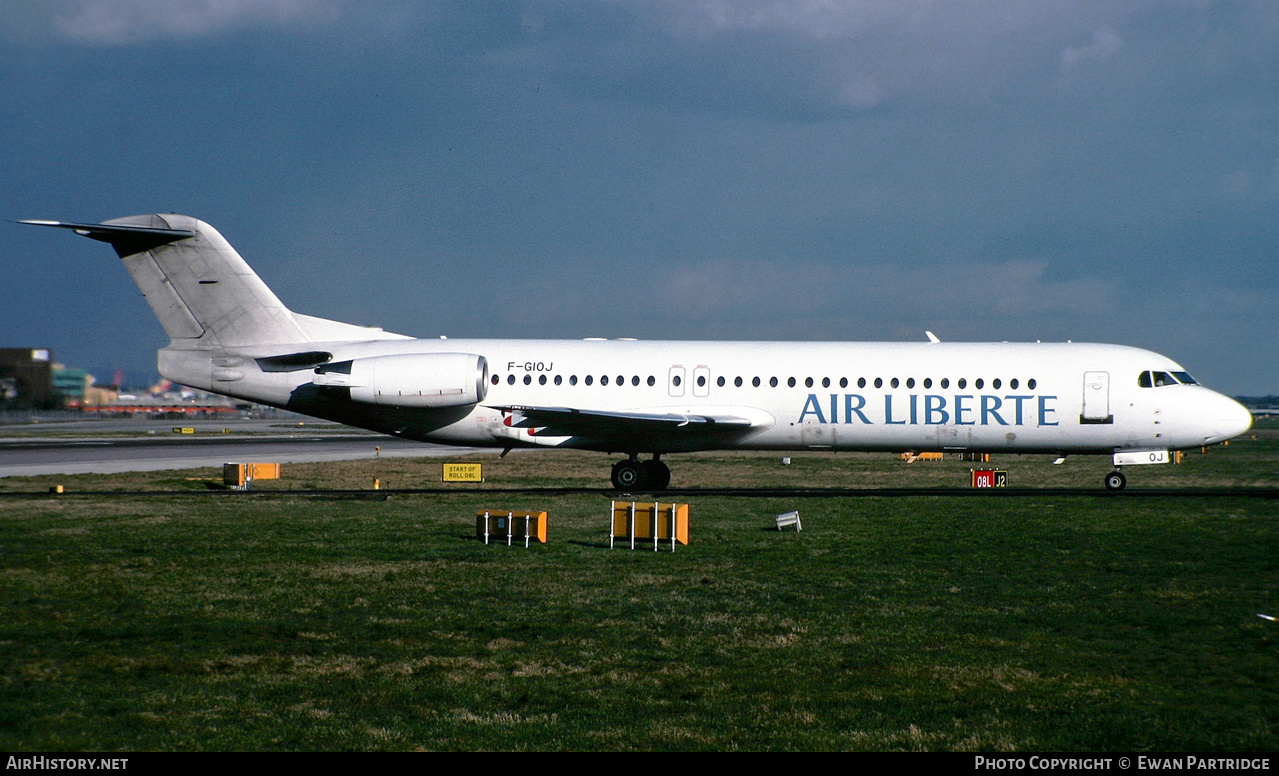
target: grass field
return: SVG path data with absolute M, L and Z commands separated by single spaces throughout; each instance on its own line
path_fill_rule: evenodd
M 479 492 L 328 498 L 288 493 L 300 488 L 367 488 L 375 476 L 395 487 L 438 486 L 440 461 L 412 459 L 293 466 L 257 495 L 88 495 L 97 490 L 202 491 L 211 471 L 0 479 L 0 493 L 43 492 L 54 482 L 66 485 L 68 496 L 0 499 L 0 750 L 820 749 L 883 750 L 1279 750 L 1279 625 L 1256 616 L 1279 613 L 1279 505 L 1246 489 L 1278 484 L 1279 432 L 1262 425 L 1255 436 L 1172 465 L 1130 471 L 1129 488 L 1223 486 L 1242 489 L 1238 497 L 1099 496 L 1106 462 L 1081 460 L 1054 467 L 1044 457 L 999 459 L 1014 484 L 1090 487 L 1081 495 L 806 498 L 691 497 L 692 542 L 673 553 L 608 549 L 608 499 L 603 495 L 513 496 Z M 971 463 L 905 464 L 886 456 L 794 455 L 790 467 L 767 455 L 674 456 L 674 487 L 764 485 L 863 487 L 963 486 Z M 530 453 L 485 461 L 488 487 L 602 484 L 608 459 L 588 454 Z M 487 507 L 548 509 L 551 542 L 530 548 L 485 545 L 474 539 L 474 510 Z M 772 531 L 772 515 L 798 507 L 804 533 Z

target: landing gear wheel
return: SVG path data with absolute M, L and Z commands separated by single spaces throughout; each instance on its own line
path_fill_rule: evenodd
M 659 491 L 666 489 L 669 485 L 671 477 L 671 473 L 668 466 L 659 460 L 653 459 L 643 463 L 643 465 L 648 482 L 648 486 L 653 490 Z
M 613 486 L 620 490 L 640 490 L 647 486 L 649 478 L 645 466 L 640 461 L 633 459 L 626 459 L 613 464 L 611 478 Z
M 1104 482 L 1107 490 L 1114 491 L 1119 491 L 1125 488 L 1126 482 L 1125 476 L 1120 471 L 1114 471 L 1107 475 Z

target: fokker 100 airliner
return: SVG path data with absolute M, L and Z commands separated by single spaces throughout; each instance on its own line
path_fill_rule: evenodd
M 612 484 L 622 490 L 662 490 L 671 481 L 664 454 L 718 449 L 1100 454 L 1112 456 L 1115 466 L 1168 462 L 1170 451 L 1222 442 L 1245 432 L 1253 421 L 1246 407 L 1200 385 L 1177 363 L 1152 351 L 1116 345 L 1075 343 L 941 343 L 933 336 L 921 343 L 420 339 L 291 312 L 215 229 L 194 217 L 144 214 L 93 224 L 30 220 L 22 223 L 66 228 L 114 247 L 172 341 L 158 352 L 158 369 L 166 379 L 192 387 L 414 440 L 469 446 L 574 448 L 626 455 L 612 467 Z M 1126 478 L 1117 468 L 1104 479 L 1107 489 L 1123 489 Z

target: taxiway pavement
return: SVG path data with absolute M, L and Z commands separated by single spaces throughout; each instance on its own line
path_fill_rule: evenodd
M 120 421 L 88 421 L 0 427 L 0 477 L 139 471 L 217 467 L 228 461 L 293 463 L 350 460 L 380 457 L 436 457 L 462 455 L 482 451 L 477 448 L 453 447 L 403 440 L 333 424 L 257 420 L 177 421 L 128 420 Z M 193 434 L 174 433 L 174 428 L 193 428 Z

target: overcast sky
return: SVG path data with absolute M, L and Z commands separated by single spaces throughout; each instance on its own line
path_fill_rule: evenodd
M 293 310 L 423 336 L 923 340 L 927 328 L 945 340 L 1062 340 L 1115 342 L 1151 348 L 1179 361 L 1205 384 L 1233 394 L 1279 394 L 1279 2 L 1093 2 L 914 0 L 818 1 L 370 2 L 351 0 L 0 0 L 0 217 L 94 221 L 149 212 L 180 212 L 215 225 Z M 156 378 L 154 351 L 168 340 L 109 247 L 72 235 L 0 221 L 0 346 L 50 346 L 59 360 L 109 379 L 119 367 L 131 384 Z

